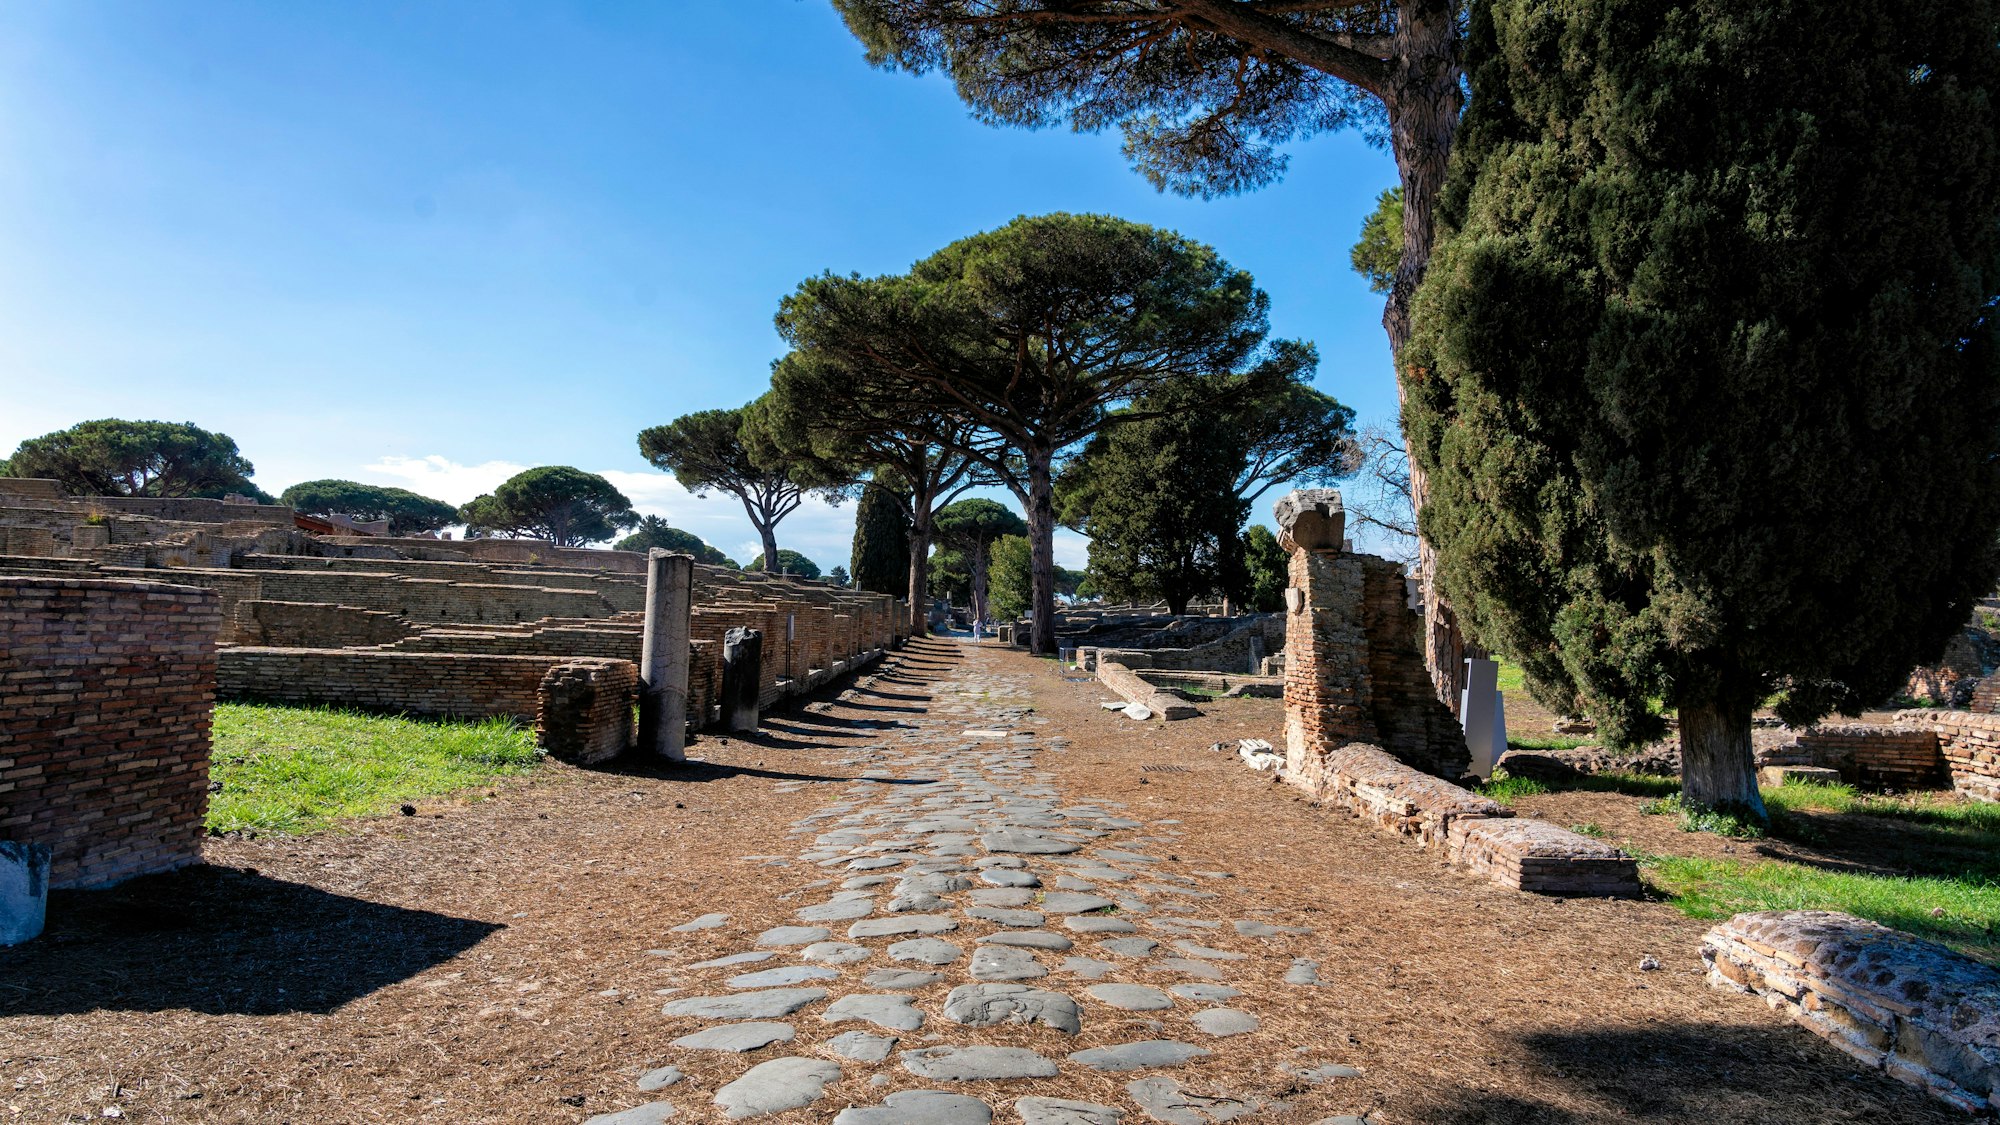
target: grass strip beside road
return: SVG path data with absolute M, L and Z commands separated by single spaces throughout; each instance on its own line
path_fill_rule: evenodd
M 538 761 L 531 732 L 504 718 L 469 721 L 442 721 L 329 709 L 226 703 L 217 705 L 210 777 L 220 788 L 210 794 L 207 824 L 210 833 L 299 834 L 323 830 L 340 818 L 379 815 L 394 811 L 405 802 L 480 786 L 496 778 L 524 773 Z

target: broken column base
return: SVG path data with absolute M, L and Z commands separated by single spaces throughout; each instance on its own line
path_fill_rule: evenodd
M 15 945 L 29 941 L 40 935 L 44 928 L 52 851 L 47 845 L 0 840 L 0 947 Z
M 1097 665 L 1097 678 L 1108 688 L 1130 703 L 1139 705 L 1165 721 L 1195 717 L 1201 713 L 1198 709 L 1184 700 L 1145 681 L 1123 664 L 1113 661 L 1100 660 Z
M 1406 836 L 1493 882 L 1529 893 L 1577 897 L 1636 897 L 1641 889 L 1635 860 L 1616 848 L 1541 821 L 1516 819 L 1505 805 L 1400 763 L 1379 747 L 1352 742 L 1322 756 L 1291 756 L 1285 779 L 1306 791 L 1315 802 L 1346 809 L 1384 831 Z
M 1970 1113 L 2000 1110 L 2000 971 L 1923 939 L 1843 913 L 1822 911 L 1740 913 L 1707 933 L 1701 951 L 1711 985 L 1760 996 L 1770 1006 L 1859 1061 Z

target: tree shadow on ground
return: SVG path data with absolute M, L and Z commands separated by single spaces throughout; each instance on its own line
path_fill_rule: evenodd
M 1402 1108 L 1408 1119 L 1429 1125 L 1559 1125 L 1622 1121 L 1702 1122 L 1706 1125 L 1750 1125 L 1776 1121 L 1940 1123 L 1963 1120 L 1937 1101 L 1861 1065 L 1799 1028 L 1666 1023 L 1523 1035 L 1485 1061 L 1517 1091 L 1524 1076 L 1547 1088 L 1547 1100 L 1502 1090 L 1439 1087 Z
M 47 930 L 36 942 L 0 951 L 0 1015 L 60 1015 L 107 1010 L 155 1012 L 185 1009 L 210 1014 L 265 1015 L 332 1012 L 343 1005 L 443 963 L 475 945 L 503 925 L 377 903 L 261 875 L 250 869 L 199 866 L 137 879 L 108 890 L 52 892 Z
M 752 777 L 783 781 L 826 782 L 846 783 L 859 779 L 849 776 L 809 773 L 705 761 L 694 757 L 678 764 L 633 757 L 614 760 L 599 768 L 604 772 L 684 783 L 704 783 L 738 777 Z M 911 779 L 871 779 L 886 784 L 926 784 L 930 782 Z

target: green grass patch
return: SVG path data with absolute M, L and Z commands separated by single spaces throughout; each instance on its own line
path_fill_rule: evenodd
M 1503 692 L 1525 692 L 1525 673 L 1521 666 L 1503 658 L 1495 658 L 1497 666 L 1497 689 Z
M 1508 747 L 1513 750 L 1542 751 L 1569 750 L 1593 743 L 1595 739 L 1585 736 L 1559 735 L 1510 735 L 1508 739 Z
M 1478 792 L 1502 804 L 1510 805 L 1519 798 L 1546 794 L 1552 791 L 1548 785 L 1533 778 L 1514 776 L 1501 769 L 1495 769 L 1490 779 L 1478 787 Z
M 1585 836 L 1595 838 L 1603 838 L 1606 834 L 1604 830 L 1600 825 L 1593 822 L 1578 823 L 1569 826 L 1570 831 Z
M 457 722 L 374 715 L 342 710 L 224 703 L 216 707 L 211 779 L 222 787 L 210 795 L 207 825 L 211 832 L 241 831 L 260 834 L 299 834 L 323 829 L 339 818 L 384 814 L 413 799 L 449 793 L 529 770 L 538 760 L 531 733 L 509 719 Z
M 1995 844 L 2000 844 L 2000 805 L 1972 802 L 1947 792 L 1929 792 L 1900 795 L 1865 794 L 1848 784 L 1789 780 L 1780 786 L 1761 789 L 1767 807 L 1795 812 L 1826 812 L 1863 814 L 1929 826 L 1996 834 Z
M 1702 807 L 1688 804 L 1679 792 L 1649 802 L 1640 811 L 1648 815 L 1666 815 L 1678 817 L 1682 832 L 1706 832 L 1733 838 L 1762 838 L 1768 834 L 1767 825 L 1758 821 L 1747 807 L 1742 811 L 1726 808 Z
M 1669 897 L 1683 913 L 1696 918 L 1721 918 L 1743 911 L 1818 909 L 1842 911 L 1938 941 L 1986 961 L 2000 960 L 2000 941 L 1994 934 L 2000 920 L 2000 883 L 1981 877 L 1895 877 L 1828 871 L 1775 860 L 1731 860 L 1667 856 L 1640 856 L 1646 880 Z

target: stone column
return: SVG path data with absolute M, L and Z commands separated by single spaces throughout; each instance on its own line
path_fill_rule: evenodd
M 685 761 L 690 645 L 690 620 L 694 557 L 655 548 L 649 551 L 646 606 L 640 669 L 639 724 L 638 742 L 641 752 L 675 762 Z
M 731 732 L 755 732 L 759 726 L 759 701 L 761 682 L 762 633 L 759 629 L 736 627 L 728 630 L 724 637 L 722 697 L 723 726 Z
M 1497 685 L 1498 663 L 1490 659 L 1468 658 L 1465 662 L 1465 686 L 1461 694 L 1459 714 L 1470 755 L 1470 771 L 1483 778 L 1490 778 L 1493 768 L 1506 749 L 1505 721 Z

